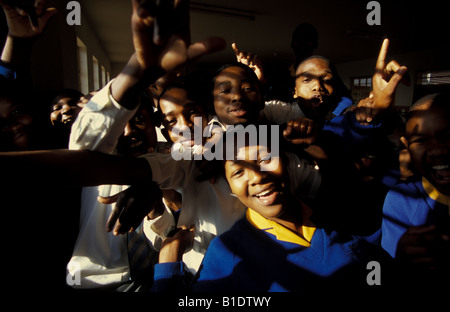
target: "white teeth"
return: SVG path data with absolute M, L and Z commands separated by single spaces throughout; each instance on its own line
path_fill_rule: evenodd
M 272 192 L 271 190 L 268 190 L 264 191 L 256 195 L 256 197 L 259 197 L 257 198 L 265 196 Z
M 431 167 L 433 168 L 431 169 L 436 170 L 444 170 L 449 169 L 449 166 L 447 165 L 436 165 Z

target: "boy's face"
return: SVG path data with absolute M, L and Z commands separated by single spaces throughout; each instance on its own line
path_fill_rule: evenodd
M 126 126 L 123 134 L 118 138 L 117 149 L 121 155 L 126 156 L 137 157 L 149 153 L 156 146 L 157 138 L 155 127 L 152 121 L 150 113 L 146 108 L 140 108 Z
M 52 105 L 51 111 L 50 118 L 52 125 L 56 125 L 58 124 L 63 125 L 70 128 L 81 110 L 81 106 L 80 108 L 77 104 L 80 99 L 75 99 L 68 97 L 64 97 L 66 98 L 62 98 Z
M 411 156 L 411 160 L 415 170 L 430 181 L 440 192 L 445 194 L 450 195 L 450 132 L 449 113 L 440 108 L 426 104 L 413 111 L 406 125 L 406 138 L 401 139 L 407 146 Z
M 232 191 L 243 204 L 259 213 L 270 220 L 279 217 L 283 211 L 286 196 L 285 185 L 283 182 L 283 168 L 280 157 L 268 154 L 266 147 L 254 146 L 240 148 L 238 155 L 245 160 L 227 160 L 225 163 L 225 175 Z M 268 170 L 261 171 L 262 164 Z
M 173 143 L 177 142 L 181 143 L 186 142 L 191 148 L 194 144 L 194 142 L 200 142 L 204 143 L 204 139 L 202 135 L 204 129 L 207 125 L 207 117 L 201 105 L 198 104 L 188 98 L 188 93 L 186 90 L 179 88 L 172 88 L 166 92 L 160 100 L 160 106 L 163 117 L 163 124 L 169 135 Z M 195 125 L 194 120 L 195 117 L 201 117 L 201 124 Z M 188 130 L 190 131 L 190 140 L 186 140 L 186 134 L 182 132 Z M 195 126 L 198 127 L 200 131 L 194 131 Z M 201 138 L 194 137 L 195 134 L 202 136 Z
M 254 77 L 250 77 L 244 69 L 236 66 L 224 69 L 215 79 L 213 95 L 214 95 L 214 106 L 217 117 L 224 125 L 232 125 L 252 123 L 258 119 L 259 111 L 263 108 L 263 104 L 258 83 Z
M 333 75 L 328 62 L 322 59 L 314 58 L 309 60 L 302 62 L 297 69 L 296 74 L 294 98 L 297 98 L 300 107 L 307 117 L 313 119 L 322 118 L 329 112 L 331 103 L 331 97 L 334 91 L 333 84 Z
M 33 120 L 32 116 L 25 112 L 21 105 L 14 103 L 13 99 L 1 97 L 0 100 L 0 149 L 8 151 L 21 150 L 26 150 L 30 147 L 33 130 L 32 129 Z

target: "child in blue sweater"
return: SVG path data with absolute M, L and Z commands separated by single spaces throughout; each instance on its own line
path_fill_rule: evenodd
M 317 227 L 310 219 L 312 212 L 309 206 L 300 201 L 290 188 L 288 174 L 285 170 L 287 158 L 283 155 L 271 155 L 269 144 L 260 143 L 235 147 L 236 155 L 235 160 L 224 160 L 225 176 L 233 193 L 248 209 L 244 218 L 240 220 L 228 231 L 214 239 L 208 248 L 199 273 L 192 289 L 196 291 L 301 291 L 316 286 L 324 287 L 345 285 L 352 286 L 366 285 L 367 263 L 374 259 L 377 234 L 365 238 L 347 235 Z M 155 266 L 155 282 L 153 290 L 162 291 L 177 289 L 184 289 L 183 283 L 185 271 L 181 256 L 190 243 L 195 229 L 184 227 L 175 236 L 166 240 L 160 253 L 160 263 Z
M 406 274 L 415 281 L 432 278 L 439 278 L 448 279 L 450 271 L 448 265 L 450 258 L 450 147 L 450 93 L 442 93 L 424 97 L 411 107 L 406 126 L 406 134 L 402 139 L 403 144 L 407 147 L 410 157 L 416 175 L 405 182 L 397 184 L 387 195 L 383 210 L 382 237 L 382 247 L 403 266 L 407 268 Z

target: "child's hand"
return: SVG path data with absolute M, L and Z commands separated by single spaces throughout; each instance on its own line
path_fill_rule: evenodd
M 132 0 L 133 7 L 132 20 L 131 24 L 132 28 L 133 39 L 137 60 L 144 70 L 155 70 L 166 72 L 177 68 L 204 55 L 223 49 L 225 45 L 223 38 L 210 38 L 203 41 L 191 44 L 190 39 L 189 6 L 189 0 L 183 0 L 172 1 L 164 0 Z
M 316 127 L 313 120 L 306 118 L 299 117 L 297 119 L 289 121 L 286 128 L 283 132 L 283 135 L 285 139 L 293 144 L 305 144 L 310 145 L 315 141 L 317 134 Z
M 103 204 L 111 204 L 117 202 L 107 221 L 106 229 L 108 232 L 113 231 L 114 235 L 124 234 L 126 232 L 135 230 L 146 216 L 150 218 L 154 218 L 162 214 L 165 208 L 162 199 L 162 193 L 158 186 L 153 182 L 133 185 L 127 189 L 119 193 L 112 196 L 106 197 L 99 196 L 97 200 Z
M 192 224 L 188 229 L 186 225 L 181 226 L 173 237 L 168 237 L 163 241 L 159 256 L 159 263 L 174 262 L 181 261 L 184 253 L 191 248 L 194 241 L 195 228 Z
M 232 48 L 235 53 L 237 61 L 238 62 L 248 66 L 249 67 L 254 71 L 260 82 L 263 82 L 265 78 L 264 77 L 262 62 L 258 55 L 256 55 L 250 52 L 244 52 L 239 50 L 236 44 L 237 43 L 232 43 Z
M 9 30 L 9 36 L 21 38 L 30 38 L 35 37 L 42 33 L 47 24 L 48 20 L 58 12 L 55 8 L 50 8 L 44 9 L 45 4 L 45 0 L 41 0 L 35 1 L 34 8 L 31 4 L 30 8 L 35 12 L 28 12 L 23 9 L 15 7 L 13 1 L 4 0 L 0 0 L 0 4 L 3 8 L 6 17 Z M 37 25 L 33 25 L 33 18 L 36 18 Z
M 391 61 L 386 66 L 386 57 L 389 45 L 389 39 L 384 39 L 376 64 L 375 73 L 372 80 L 373 88 L 373 108 L 375 112 L 385 110 L 391 107 L 394 101 L 395 90 L 402 79 L 407 76 L 407 67 L 401 66 L 395 61 Z
M 429 226 L 411 226 L 400 239 L 398 243 L 396 258 L 406 264 L 425 269 L 434 270 L 438 268 L 439 263 L 443 263 L 442 259 L 440 259 L 443 254 L 448 253 L 450 246 L 450 236 L 440 233 L 435 225 Z

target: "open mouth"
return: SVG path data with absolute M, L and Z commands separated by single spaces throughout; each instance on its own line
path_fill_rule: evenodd
M 143 141 L 133 140 L 132 141 L 130 145 L 130 148 L 134 149 L 140 147 L 143 143 Z
M 431 174 L 434 180 L 440 183 L 449 183 L 450 181 L 450 167 L 449 165 L 445 165 L 441 164 L 439 165 L 435 165 L 431 167 Z
M 72 123 L 73 120 L 72 117 L 68 117 L 68 118 L 62 120 L 62 123 L 65 125 Z
M 311 98 L 311 102 L 312 102 L 314 106 L 320 106 L 324 101 L 324 97 L 320 94 L 316 94 Z
M 273 186 L 260 192 L 252 196 L 254 197 L 263 205 L 271 205 L 275 203 L 279 195 L 283 194 Z

